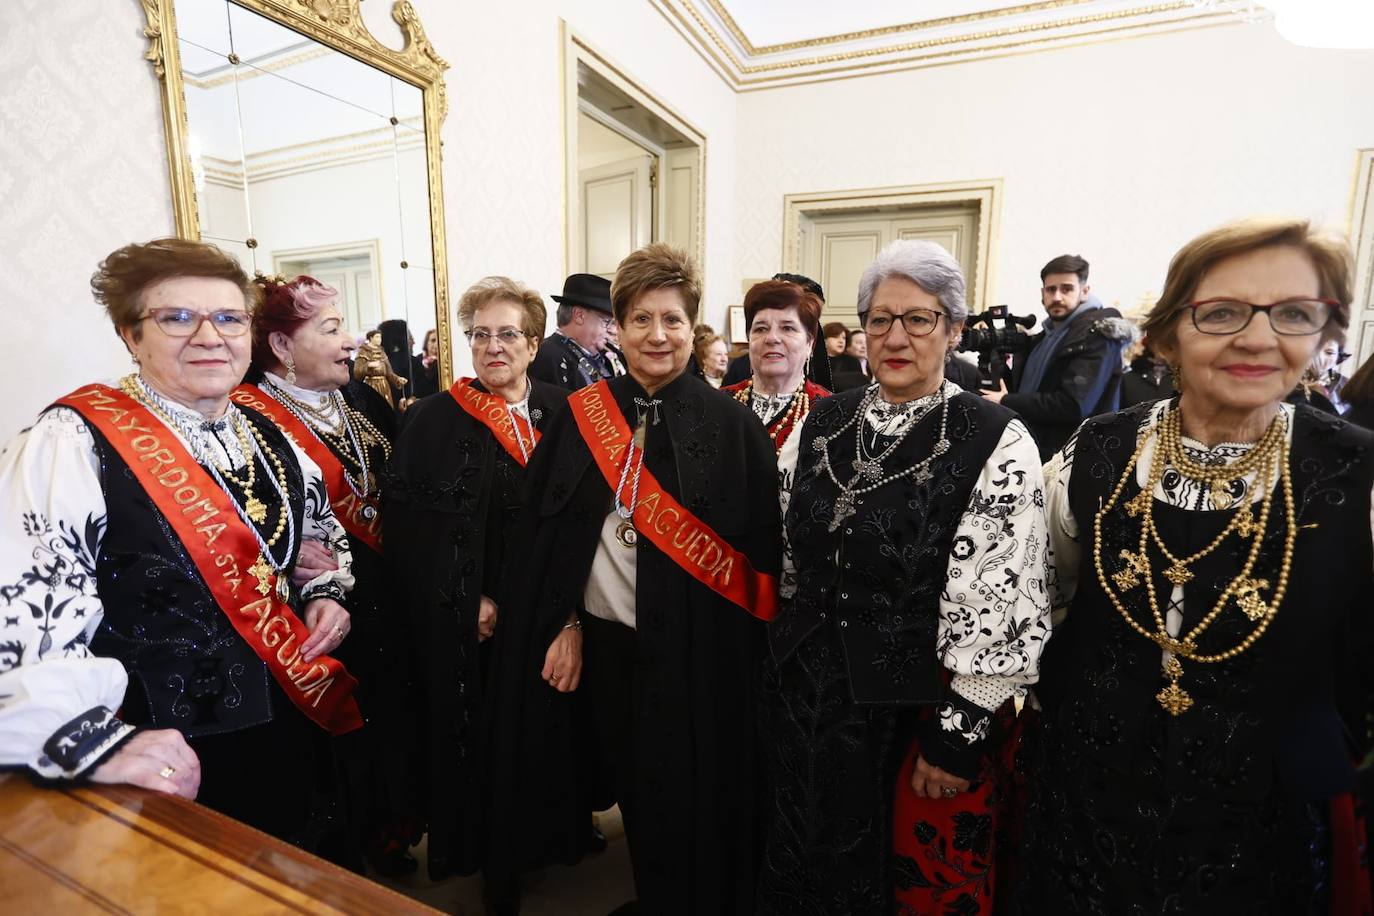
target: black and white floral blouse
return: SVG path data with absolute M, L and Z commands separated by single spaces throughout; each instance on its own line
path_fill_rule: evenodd
M 94 656 L 89 647 L 104 614 L 94 575 L 107 517 L 100 475 L 100 461 L 91 430 L 77 412 L 60 406 L 44 413 L 33 426 L 20 432 L 0 454 L 0 646 L 0 766 L 27 766 L 43 778 L 77 778 L 134 729 L 114 715 L 124 698 L 129 678 L 119 660 Z M 339 567 L 310 581 L 300 590 L 304 599 L 339 596 L 353 585 L 347 536 L 332 511 L 319 467 L 292 442 L 305 482 L 306 501 L 302 537 L 330 545 Z M 210 455 L 233 469 L 243 468 L 246 459 L 233 432 L 208 430 L 201 415 L 172 402 L 159 399 L 162 409 L 184 421 L 174 431 L 193 453 Z M 62 754 L 60 750 L 80 744 L 81 755 Z

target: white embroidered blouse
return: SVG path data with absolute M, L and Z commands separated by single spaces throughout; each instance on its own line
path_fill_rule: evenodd
M 97 451 L 91 431 L 77 412 L 60 407 L 45 412 L 32 427 L 20 432 L 0 454 L 0 559 L 0 766 L 26 766 L 47 779 L 78 777 L 133 729 L 114 718 L 127 688 L 127 673 L 117 660 L 93 656 L 88 647 L 103 617 L 102 602 L 85 564 L 93 565 L 105 530 L 106 512 Z M 311 580 L 301 589 L 304 597 L 335 596 L 352 587 L 351 558 L 345 533 L 330 507 L 319 467 L 292 442 L 304 479 L 306 499 L 302 537 L 326 543 L 334 552 L 339 567 Z M 164 399 L 158 404 L 182 422 L 174 432 L 193 453 L 209 455 L 237 470 L 246 460 L 234 434 L 215 434 L 200 414 Z M 75 719 L 102 706 L 106 712 L 83 723 L 83 727 L 100 730 L 105 739 L 67 769 L 44 754 L 44 744 Z

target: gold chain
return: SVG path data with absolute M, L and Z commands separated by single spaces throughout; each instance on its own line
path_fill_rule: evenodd
M 279 491 L 283 494 L 287 493 L 286 474 L 280 458 L 270 448 L 258 430 L 237 412 L 231 412 L 229 424 L 234 430 L 247 466 L 246 483 L 210 457 L 219 473 L 244 487 L 246 495 L 244 511 L 254 523 L 261 524 L 266 520 L 266 508 L 253 492 L 256 478 L 252 447 L 245 427 L 249 430 L 273 466 Z M 177 429 L 178 425 L 173 417 L 156 402 L 143 396 L 136 383 L 134 374 L 121 379 L 120 386 L 124 392 L 150 409 L 171 429 Z M 265 542 L 269 548 L 276 544 L 286 527 L 289 506 L 284 502 L 279 508 L 277 524 L 273 533 Z
M 1122 477 L 1094 519 L 1094 563 L 1100 582 L 1110 602 L 1131 628 L 1169 653 L 1163 670 L 1170 683 L 1156 697 L 1171 715 L 1180 715 L 1193 705 L 1193 699 L 1178 685 L 1183 673 L 1179 657 L 1201 663 L 1219 663 L 1235 657 L 1249 649 L 1269 628 L 1287 591 L 1298 526 L 1295 515 L 1286 427 L 1281 413 L 1252 450 L 1236 462 L 1221 468 L 1197 464 L 1183 453 L 1178 411 L 1174 409 L 1143 433 Z M 1167 466 L 1210 484 L 1229 483 L 1252 471 L 1256 473 L 1255 485 L 1264 487 L 1259 520 L 1255 520 L 1248 500 L 1242 500 L 1235 515 L 1219 535 L 1201 550 L 1181 560 L 1166 548 L 1153 520 L 1154 493 Z M 1170 636 L 1158 602 L 1148 548 L 1152 540 L 1173 565 L 1164 575 L 1178 587 L 1193 577 L 1187 566 L 1217 549 L 1233 532 L 1253 539 L 1241 571 L 1221 593 L 1212 609 L 1191 631 L 1179 638 Z M 1143 516 L 1137 552 L 1120 551 L 1126 566 L 1109 576 L 1106 570 L 1101 550 L 1103 522 L 1135 475 L 1143 450 L 1153 435 L 1157 442 L 1146 483 L 1140 494 L 1124 504 L 1129 516 Z M 1275 490 L 1280 482 L 1285 505 L 1287 529 L 1279 576 L 1269 602 L 1264 602 L 1259 593 L 1270 583 L 1252 576 L 1270 518 Z M 1256 627 L 1233 648 L 1209 655 L 1198 652 L 1198 638 L 1223 612 L 1232 598 Z M 1141 584 L 1142 578 L 1156 629 L 1152 632 L 1133 618 L 1112 586 L 1124 592 Z
M 810 412 L 810 396 L 805 392 L 806 382 L 804 377 L 792 397 L 787 413 L 774 425 L 780 434 L 785 429 L 789 434 L 799 420 Z M 750 406 L 753 389 L 752 377 L 742 389 L 734 393 L 735 399 L 746 406 Z M 786 435 L 780 439 L 776 434 L 770 434 L 773 438 L 776 454 L 780 455 L 786 441 Z

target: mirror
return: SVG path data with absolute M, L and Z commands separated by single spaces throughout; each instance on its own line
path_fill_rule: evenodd
M 149 58 L 162 82 L 173 193 L 179 235 L 212 241 L 235 255 L 250 273 L 310 275 L 337 289 L 350 331 L 358 336 L 380 325 L 397 374 L 408 378 L 403 397 L 427 393 L 453 383 L 438 135 L 447 104 L 442 74 L 448 65 L 432 50 L 409 2 L 397 0 L 391 14 L 407 38 L 400 51 L 381 46 L 362 23 L 358 0 L 142 0 L 148 12 Z M 436 333 L 439 357 L 434 367 L 419 359 L 429 331 Z

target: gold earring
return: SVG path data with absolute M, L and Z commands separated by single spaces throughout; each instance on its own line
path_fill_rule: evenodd
M 285 381 L 290 385 L 296 385 L 296 376 L 294 362 L 293 360 L 288 359 L 286 365 L 287 371 L 285 377 Z
M 1169 373 L 1172 384 L 1176 393 L 1182 393 L 1183 389 L 1181 370 L 1179 366 L 1175 364 L 1169 364 Z

